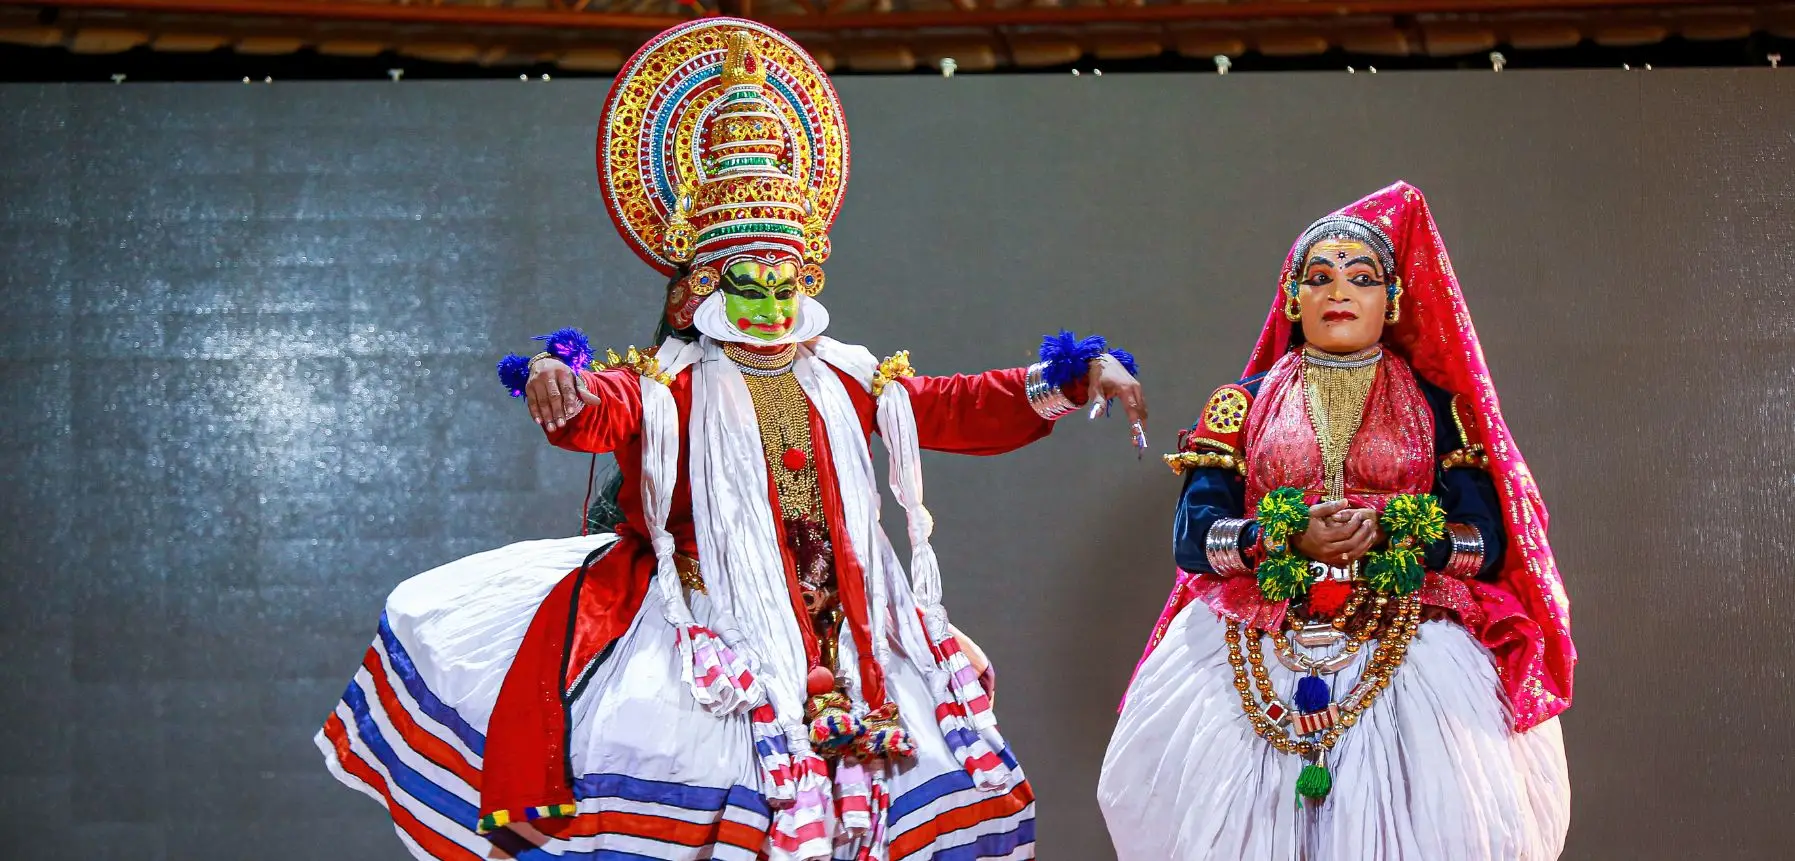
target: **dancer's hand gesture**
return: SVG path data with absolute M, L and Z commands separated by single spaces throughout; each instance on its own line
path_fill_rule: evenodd
M 532 362 L 525 390 L 530 416 L 546 431 L 555 431 L 563 427 L 587 405 L 596 405 L 601 402 L 598 396 L 587 390 L 581 378 L 566 364 L 552 357 L 545 357 Z

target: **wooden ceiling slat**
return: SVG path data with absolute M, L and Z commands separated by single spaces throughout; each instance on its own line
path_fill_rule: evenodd
M 1735 0 L 1720 6 L 1685 0 L 1216 0 L 901 0 L 895 12 L 885 0 L 753 0 L 752 10 L 829 58 L 857 71 L 902 71 L 952 55 L 961 71 L 1064 65 L 1088 56 L 1105 62 L 1149 58 L 1169 51 L 1200 58 L 1258 51 L 1270 56 L 1311 56 L 1333 49 L 1380 56 L 1472 54 L 1505 45 L 1524 50 L 1569 48 L 1588 38 L 1606 46 L 1649 46 L 1677 34 L 1693 40 L 1740 40 L 1755 32 L 1795 34 L 1795 0 Z M 310 47 L 329 56 L 372 57 L 388 50 L 445 63 L 547 62 L 582 71 L 608 71 L 653 31 L 691 17 L 673 0 L 158 0 L 0 0 L 0 42 L 105 54 L 147 45 L 163 52 L 205 52 L 228 44 L 245 54 L 284 54 Z M 53 27 L 35 26 L 37 10 L 46 6 L 70 9 Z M 1389 10 L 1444 11 L 1461 12 L 1394 17 Z
M 1434 13 L 1477 14 L 1701 7 L 1699 0 L 1329 0 L 1247 0 L 1230 3 L 1159 2 L 1148 5 L 1040 5 L 911 11 L 870 11 L 841 14 L 846 0 L 829 0 L 826 15 L 788 14 L 763 16 L 766 23 L 785 30 L 908 30 L 937 27 L 994 27 L 1117 22 L 1246 21 L 1322 19 L 1333 20 L 1349 16 L 1420 15 Z M 364 2 L 360 0 L 0 0 L 1 5 L 256 17 L 456 24 L 500 27 L 517 26 L 623 31 L 657 31 L 690 18 L 691 14 L 634 14 L 547 8 L 529 9 L 462 2 L 427 5 Z M 1773 6 L 1775 0 L 1737 0 L 1729 5 L 1741 7 Z

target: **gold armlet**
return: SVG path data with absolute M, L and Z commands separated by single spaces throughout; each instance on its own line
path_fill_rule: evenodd
M 1167 454 L 1162 457 L 1175 474 L 1183 475 L 1188 470 L 1206 468 L 1219 468 L 1232 470 L 1245 475 L 1245 465 L 1239 458 L 1233 455 L 1211 452 L 1182 452 L 1174 454 Z
M 671 376 L 663 372 L 657 357 L 658 347 L 640 350 L 631 345 L 624 356 L 619 356 L 615 350 L 607 348 L 603 361 L 594 361 L 594 370 L 629 369 L 642 376 L 652 378 L 664 385 L 671 385 L 672 380 Z
M 914 376 L 914 370 L 910 364 L 908 351 L 901 351 L 882 361 L 872 378 L 869 389 L 872 396 L 876 398 L 880 395 L 888 383 L 898 378 Z
M 1482 445 L 1472 445 L 1449 453 L 1440 459 L 1441 468 L 1446 470 L 1458 468 L 1472 468 L 1487 471 L 1489 467 L 1489 457 Z

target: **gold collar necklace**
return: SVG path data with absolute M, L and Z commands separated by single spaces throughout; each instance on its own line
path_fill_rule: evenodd
M 798 345 L 794 343 L 786 345 L 773 353 L 760 353 L 732 343 L 724 343 L 723 348 L 724 354 L 744 372 L 757 375 L 769 375 L 782 373 L 789 369 L 795 360 Z
M 1304 348 L 1304 360 L 1309 364 L 1321 367 L 1347 369 L 1364 367 L 1375 364 L 1381 359 L 1383 348 L 1377 343 L 1363 350 L 1344 355 L 1328 353 L 1305 343 Z

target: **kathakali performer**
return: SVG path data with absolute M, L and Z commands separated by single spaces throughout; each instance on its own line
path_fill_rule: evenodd
M 1400 182 L 1316 222 L 1301 235 L 1288 256 L 1268 319 L 1241 380 L 1218 389 L 1168 462 L 1185 477 L 1173 531 L 1178 580 L 1129 690 L 1103 766 L 1098 796 L 1121 861 L 1304 859 L 1311 861 L 1545 861 L 1559 856 L 1569 822 L 1569 787 L 1558 714 L 1570 704 L 1574 658 L 1567 601 L 1546 536 L 1547 511 L 1506 424 L 1460 289 L 1423 195 Z
M 788 37 L 750 21 L 711 16 L 654 37 L 618 74 L 602 115 L 598 146 L 602 194 L 626 242 L 670 280 L 664 312 L 669 335 L 652 350 L 596 357 L 576 329 L 544 336 L 544 353 L 501 361 L 500 377 L 560 448 L 615 455 L 622 478 L 615 531 L 572 539 L 523 542 L 463 559 L 405 581 L 390 596 L 373 646 L 317 740 L 333 773 L 386 806 L 401 839 L 418 859 L 536 858 L 818 861 L 825 859 L 1018 859 L 1034 857 L 1034 795 L 995 722 L 987 681 L 945 614 L 920 471 L 920 449 L 993 456 L 1039 440 L 1080 404 L 1122 403 L 1139 429 L 1146 408 L 1127 353 L 1062 332 L 1044 340 L 1038 365 L 966 376 L 913 376 L 905 353 L 880 361 L 863 348 L 824 338 L 823 264 L 848 173 L 848 141 L 835 91 L 813 59 Z M 869 437 L 876 432 L 890 453 L 890 485 L 908 517 L 909 576 L 883 531 Z

